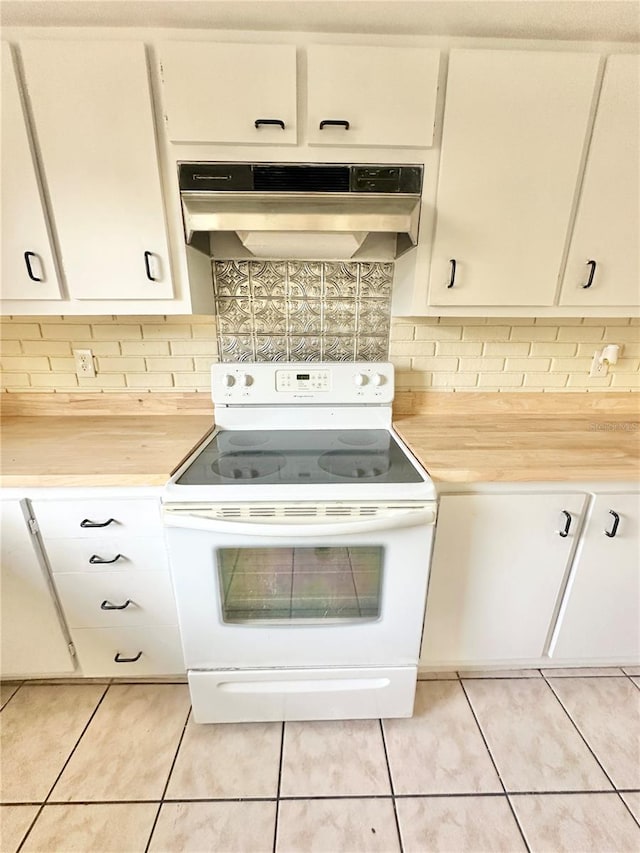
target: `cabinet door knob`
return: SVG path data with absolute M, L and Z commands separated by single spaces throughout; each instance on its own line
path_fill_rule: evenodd
M 568 536 L 572 521 L 572 517 L 570 513 L 566 510 L 562 510 L 562 514 L 564 515 L 565 521 L 565 525 L 563 530 L 559 531 L 559 535 L 561 538 L 565 538 Z
M 104 528 L 117 520 L 110 518 L 104 522 L 94 522 L 88 519 L 83 519 L 80 523 L 80 528 Z
M 620 515 L 613 510 L 609 510 L 609 514 L 613 516 L 614 521 L 611 530 L 605 530 L 605 535 L 610 538 L 614 538 L 616 536 L 620 520 Z
M 285 128 L 285 121 L 278 119 L 256 119 L 254 123 L 255 128 L 258 129 L 262 125 L 279 126 L 284 132 Z
M 24 251 L 24 258 L 27 270 L 28 275 L 31 280 L 35 282 L 41 282 L 44 280 L 36 276 L 33 272 L 31 264 L 31 258 L 38 258 L 37 254 L 31 251 Z
M 123 557 L 121 554 L 117 554 L 114 558 L 110 559 L 104 559 L 94 554 L 89 559 L 89 564 L 112 564 L 116 562 Z
M 587 289 L 591 287 L 593 283 L 597 264 L 595 260 L 588 260 L 586 265 L 590 266 L 590 270 L 588 280 L 586 284 L 582 285 L 582 289 Z
M 141 657 L 143 653 L 142 651 L 139 651 L 137 655 L 134 657 L 129 658 L 121 656 L 120 653 L 116 653 L 115 658 L 114 656 L 114 661 L 118 663 L 130 663 L 137 662 Z
M 322 120 L 319 125 L 319 129 L 322 130 L 326 127 L 333 126 L 342 127 L 346 130 L 350 130 L 350 122 L 347 120 Z
M 446 289 L 454 288 L 455 280 L 456 273 L 457 263 L 455 259 L 450 259 L 451 268 L 450 275 L 450 279 Z
M 123 610 L 132 604 L 132 600 L 127 600 L 123 604 L 119 605 L 113 604 L 107 600 L 105 600 L 101 603 L 100 608 L 105 611 Z

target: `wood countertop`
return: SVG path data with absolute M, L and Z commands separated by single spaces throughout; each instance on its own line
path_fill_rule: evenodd
M 212 427 L 212 415 L 178 415 L 144 416 L 95 416 L 81 415 L 13 417 L 3 417 L 1 428 L 2 448 L 0 470 L 0 483 L 3 487 L 144 486 L 164 485 L 173 471 Z
M 437 483 L 547 482 L 640 481 L 640 398 L 631 394 L 473 394 L 428 394 L 412 403 L 421 410 L 415 414 L 396 414 L 394 428 Z
M 457 393 L 398 392 L 394 409 L 394 427 L 437 483 L 640 481 L 640 394 Z M 77 396 L 63 414 L 41 395 L 30 395 L 35 399 L 3 408 L 0 483 L 3 487 L 162 486 L 181 462 L 212 428 L 213 419 L 210 402 L 181 401 L 181 412 L 158 394 L 136 400 L 124 397 L 121 408 L 114 407 L 114 395 L 109 395 L 109 414 L 103 413 L 107 395 L 86 395 L 84 408 Z

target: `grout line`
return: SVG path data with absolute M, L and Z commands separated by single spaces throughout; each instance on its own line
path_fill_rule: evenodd
M 613 791 L 617 790 L 616 786 L 585 737 L 567 709 L 554 689 L 547 679 L 547 678 L 543 676 L 545 682 L 558 702 L 578 734 L 611 785 Z
M 106 685 L 103 692 L 71 751 L 44 799 L 41 804 L 25 835 L 17 848 L 16 853 L 20 853 L 29 835 L 40 816 L 45 806 L 49 803 L 49 799 L 52 793 L 74 754 L 90 724 L 94 718 L 106 695 L 111 685 Z
M 519 820 L 509 797 L 501 775 L 490 749 L 484 733 L 479 722 L 478 718 L 467 693 L 462 680 L 460 680 L 460 685 L 472 714 L 479 732 L 503 790 L 510 810 L 517 826 L 526 849 L 530 853 L 530 848 Z
M 640 690 L 640 684 L 638 684 L 635 680 L 634 682 L 634 678 L 638 678 L 638 676 L 633 676 L 626 674 L 628 673 L 623 673 L 626 678 L 630 680 L 633 685 L 639 690 Z
M 379 723 L 383 747 L 391 792 L 393 808 L 400 849 L 400 853 L 404 853 L 402 837 L 397 809 L 392 775 L 389 760 L 383 724 L 382 718 Z
M 16 695 L 24 684 L 26 682 L 22 681 L 18 685 L 15 690 L 7 700 L 2 706 L 0 709 L 0 711 L 4 710 Z
M 279 807 L 281 792 L 281 782 L 283 759 L 284 745 L 285 727 L 286 723 L 282 721 L 280 753 L 279 760 L 278 777 L 276 797 L 276 807 L 274 827 L 273 848 L 273 853 L 276 853 L 277 836 L 278 832 Z
M 191 713 L 191 706 L 189 708 L 182 731 L 181 731 L 177 746 L 169 771 L 161 796 L 156 813 L 145 849 L 145 853 L 148 851 L 157 823 L 165 796 L 170 780 L 183 740 Z
M 640 829 L 640 820 L 636 816 L 626 801 L 622 796 L 621 791 L 615 791 L 617 795 L 622 802 L 624 806 L 629 813 L 636 824 Z

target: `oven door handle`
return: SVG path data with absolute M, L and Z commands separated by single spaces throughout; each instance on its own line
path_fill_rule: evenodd
M 333 519 L 315 524 L 297 523 L 293 524 L 281 523 L 256 523 L 244 521 L 234 521 L 215 519 L 189 512 L 184 512 L 169 510 L 164 510 L 164 522 L 165 526 L 200 530 L 205 532 L 252 536 L 285 537 L 310 537 L 347 535 L 412 527 L 420 525 L 434 525 L 437 513 L 431 509 L 421 509 L 398 514 L 360 521 L 337 522 Z

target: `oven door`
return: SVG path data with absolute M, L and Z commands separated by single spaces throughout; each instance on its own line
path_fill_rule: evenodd
M 164 517 L 185 658 L 188 670 L 345 666 L 415 666 L 418 660 L 435 517 L 437 504 L 430 502 L 418 506 L 380 507 L 374 518 L 340 520 L 327 516 L 310 523 L 303 521 L 227 520 L 211 517 L 204 508 L 165 507 Z

